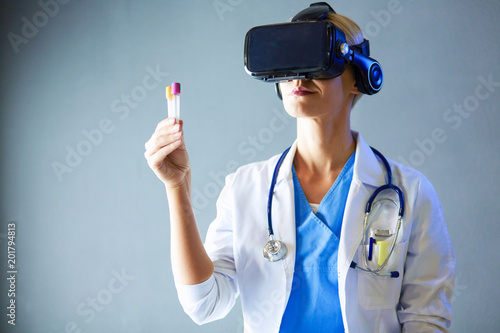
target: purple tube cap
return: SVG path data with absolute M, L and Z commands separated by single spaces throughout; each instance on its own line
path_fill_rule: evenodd
M 180 95 L 181 90 L 181 86 L 180 83 L 175 82 L 173 83 L 172 84 L 171 93 L 174 95 Z

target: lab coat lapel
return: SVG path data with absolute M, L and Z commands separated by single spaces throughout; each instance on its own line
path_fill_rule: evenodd
M 357 142 L 353 178 L 346 203 L 339 246 L 338 261 L 339 287 L 341 303 L 345 302 L 345 287 L 347 274 L 351 263 L 358 248 L 362 241 L 362 237 L 366 203 L 375 188 L 384 184 L 384 171 L 370 147 L 368 146 L 359 133 L 353 131 L 353 135 Z
M 345 280 L 347 273 L 356 251 L 362 240 L 363 218 L 364 220 L 365 204 L 369 197 L 369 193 L 365 186 L 357 179 L 353 178 L 346 203 L 345 213 L 344 214 L 340 241 L 339 246 L 338 260 L 339 286 L 345 285 Z

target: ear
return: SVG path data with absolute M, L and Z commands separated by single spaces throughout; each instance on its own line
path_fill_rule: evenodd
M 358 88 L 357 86 L 357 82 L 355 82 L 350 92 L 351 93 L 355 95 L 360 94 L 361 94 L 361 93 Z
M 355 94 L 353 95 L 361 94 L 361 93 L 358 87 L 358 83 L 360 78 L 358 71 L 358 69 L 353 66 L 349 66 L 348 69 L 351 73 L 351 77 L 354 83 L 350 91 L 350 93 Z

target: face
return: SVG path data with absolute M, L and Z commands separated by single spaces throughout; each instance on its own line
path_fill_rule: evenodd
M 359 94 L 358 90 L 355 86 L 355 79 L 351 68 L 349 66 L 343 74 L 332 79 L 318 80 L 296 80 L 280 83 L 281 93 L 282 93 L 284 106 L 287 113 L 294 117 L 298 118 L 331 117 L 335 117 L 346 112 L 350 112 L 352 100 L 355 94 Z

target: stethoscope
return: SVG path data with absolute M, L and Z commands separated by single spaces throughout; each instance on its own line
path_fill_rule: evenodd
M 371 147 L 372 151 L 383 162 L 387 175 L 387 184 L 378 187 L 372 194 L 367 202 L 365 212 L 365 217 L 363 227 L 363 255 L 365 267 L 361 267 L 352 260 L 350 267 L 354 269 L 357 268 L 362 271 L 382 276 L 389 276 L 395 278 L 399 277 L 399 271 L 393 271 L 385 274 L 381 272 L 386 266 L 393 252 L 399 233 L 404 213 L 404 195 L 401 189 L 392 183 L 392 172 L 389 164 L 386 158 L 375 148 Z M 367 256 L 366 249 L 367 233 L 368 219 L 375 199 L 383 190 L 392 190 L 397 193 L 399 200 L 399 207 L 397 223 L 395 233 L 384 262 L 375 269 L 371 269 L 368 264 L 372 256 L 371 252 L 373 240 L 371 237 L 370 242 L 369 254 Z M 289 147 L 281 155 L 275 167 L 268 196 L 267 210 L 268 220 L 268 231 L 270 240 L 265 245 L 263 251 L 264 257 L 271 262 L 279 261 L 285 258 L 287 254 L 287 247 L 282 241 L 275 239 L 272 223 L 272 203 L 277 177 L 281 166 L 285 158 L 291 147 Z

